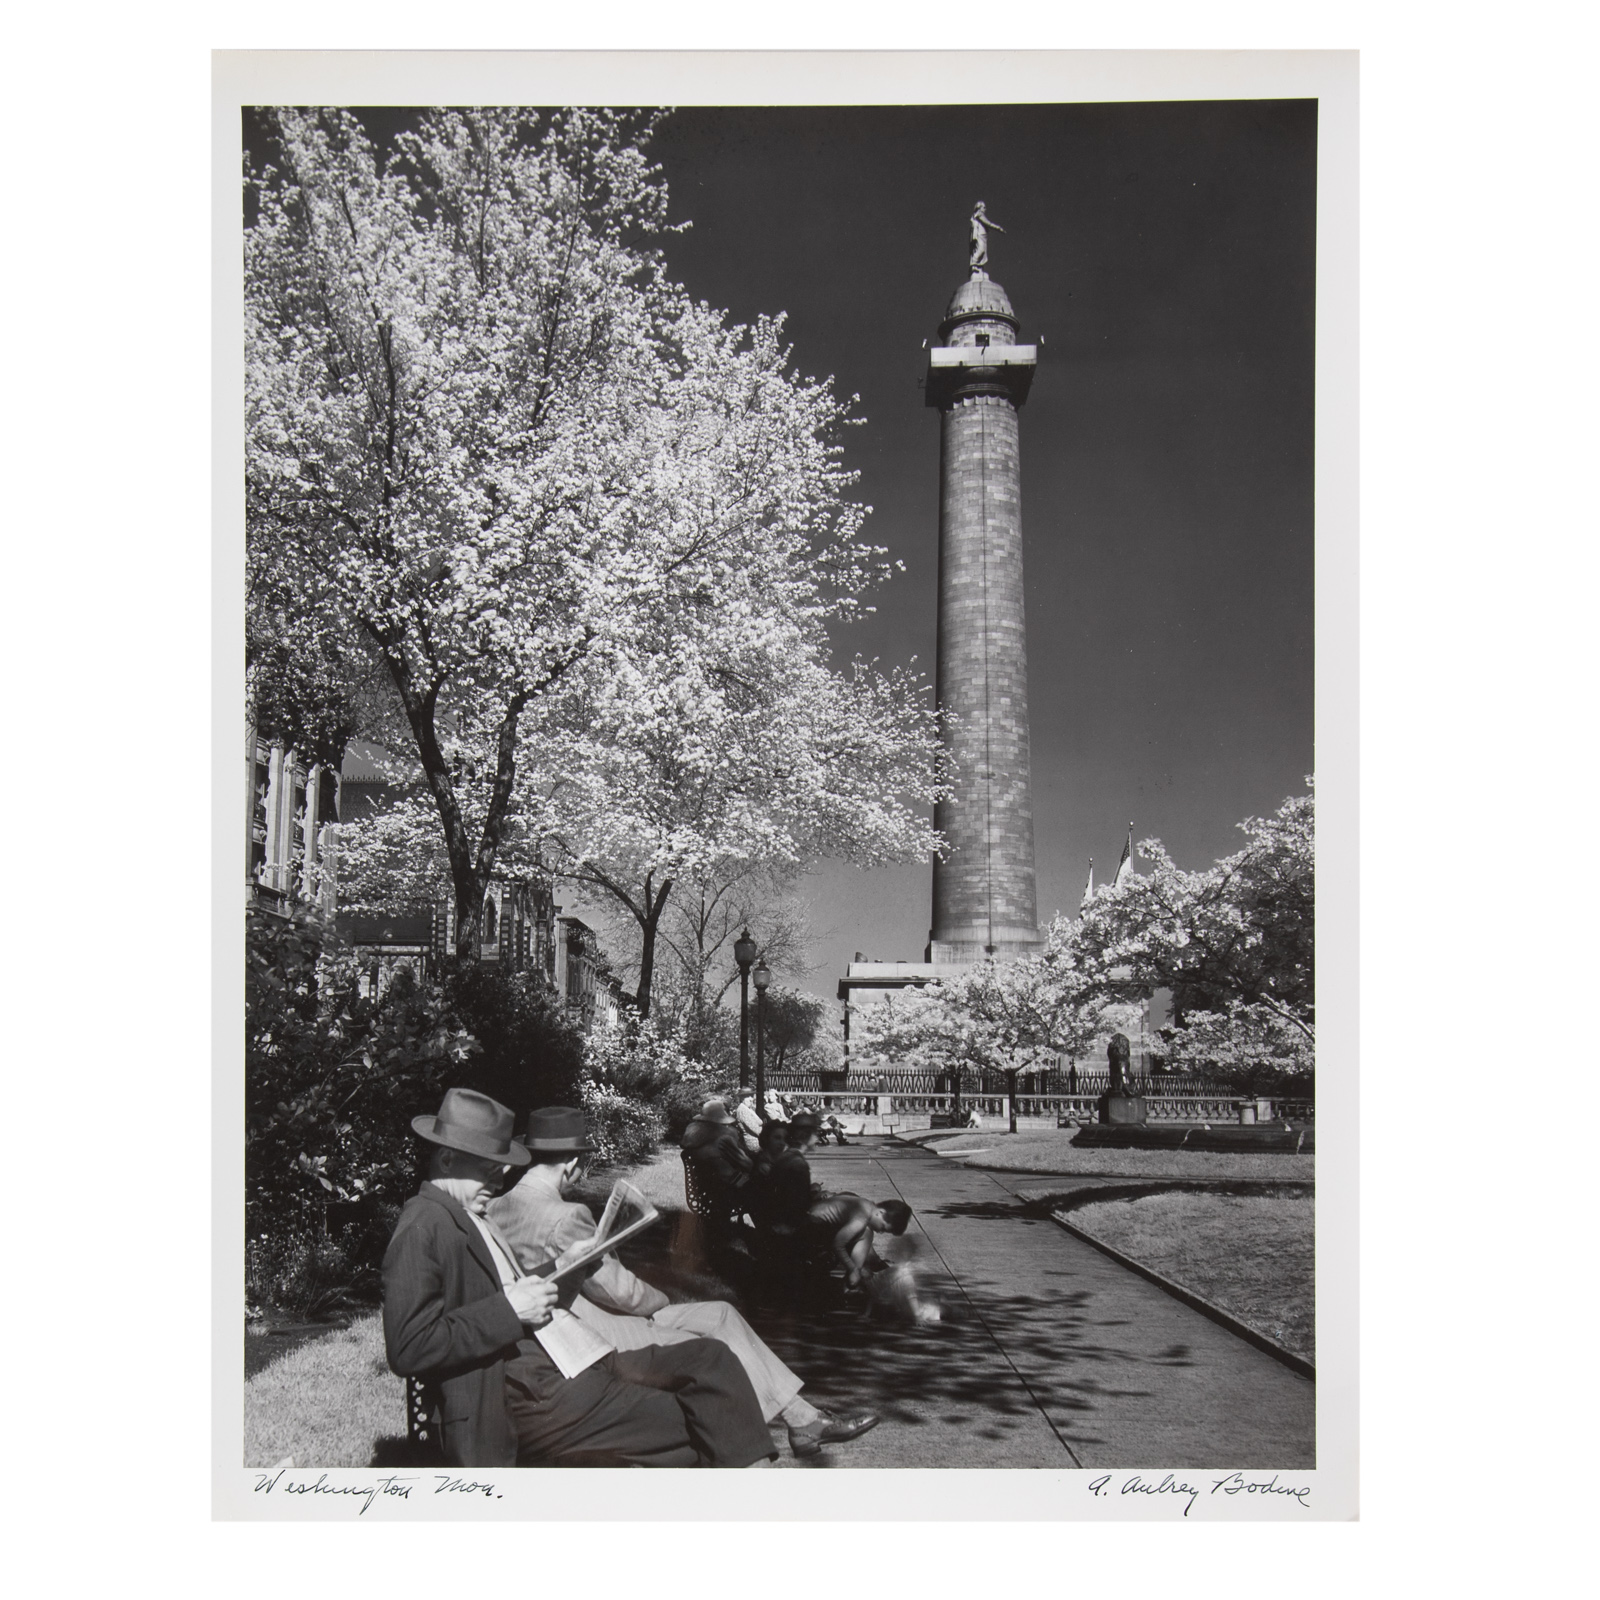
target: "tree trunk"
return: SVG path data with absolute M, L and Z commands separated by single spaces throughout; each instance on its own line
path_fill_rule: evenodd
M 643 901 L 644 915 L 639 918 L 642 935 L 639 984 L 636 993 L 636 1002 L 641 1020 L 649 1015 L 654 964 L 654 953 L 658 927 L 674 882 L 671 878 L 664 880 L 659 892 L 652 894 L 651 881 L 647 876 Z
M 456 924 L 455 953 L 457 960 L 466 964 L 476 963 L 480 952 L 480 938 L 484 901 L 487 890 L 487 877 L 469 870 L 464 883 L 459 878 L 454 885 Z
M 521 712 L 530 697 L 526 690 L 512 695 L 497 733 L 496 775 L 485 820 L 475 851 L 469 838 L 447 761 L 438 740 L 436 724 L 437 685 L 421 694 L 402 658 L 386 646 L 383 656 L 409 721 L 425 777 L 436 804 L 445 838 L 455 897 L 456 923 L 455 955 L 462 962 L 475 962 L 479 956 L 483 903 L 496 861 L 510 805 L 514 780 L 517 730 Z

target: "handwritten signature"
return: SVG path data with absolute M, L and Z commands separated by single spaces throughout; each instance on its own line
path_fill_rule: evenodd
M 358 1499 L 362 1502 L 358 1515 L 363 1515 L 378 1497 L 387 1497 L 411 1500 L 413 1487 L 419 1487 L 421 1475 L 386 1474 L 370 1481 L 347 1484 L 330 1483 L 326 1471 L 314 1479 L 287 1477 L 288 1469 L 259 1473 L 253 1491 L 261 1495 L 279 1492 L 289 1496 L 331 1496 Z M 433 1494 L 466 1494 L 496 1499 L 503 1498 L 492 1482 L 455 1477 L 447 1474 L 433 1474 Z
M 1290 1497 L 1304 1508 L 1309 1508 L 1310 1485 L 1294 1485 L 1280 1482 L 1280 1475 L 1275 1473 L 1268 1479 L 1248 1479 L 1242 1472 L 1232 1472 L 1211 1482 L 1209 1496 L 1220 1494 L 1231 1498 L 1240 1494 Z M 1117 1489 L 1119 1495 L 1173 1496 L 1186 1498 L 1182 1514 L 1186 1519 L 1203 1492 L 1203 1484 L 1191 1484 L 1168 1473 L 1155 1483 L 1135 1473 L 1122 1480 Z M 1087 1487 L 1096 1498 L 1105 1498 L 1116 1475 L 1108 1473 L 1093 1479 Z

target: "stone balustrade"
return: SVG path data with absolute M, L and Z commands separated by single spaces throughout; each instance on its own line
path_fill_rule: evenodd
M 930 1129 L 934 1115 L 950 1115 L 955 1105 L 951 1094 L 886 1092 L 881 1094 L 853 1089 L 846 1092 L 805 1095 L 805 1103 L 863 1133 L 908 1132 Z M 1265 1103 L 1228 1095 L 1145 1096 L 1148 1122 L 1173 1124 L 1238 1123 L 1241 1107 L 1267 1104 L 1279 1118 L 1292 1111 L 1294 1121 L 1312 1121 L 1314 1108 L 1307 1102 Z M 1097 1097 L 1093 1095 L 1016 1095 L 1018 1129 L 1056 1128 L 1063 1117 L 1091 1123 L 1097 1119 Z M 975 1106 L 987 1127 L 999 1122 L 1009 1125 L 1010 1107 L 1006 1095 L 967 1093 L 959 1097 L 962 1113 Z

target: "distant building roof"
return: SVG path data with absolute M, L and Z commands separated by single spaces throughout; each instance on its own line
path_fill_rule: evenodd
M 347 747 L 341 769 L 341 779 L 345 782 L 368 783 L 403 783 L 420 775 L 414 761 L 406 757 L 396 757 L 384 748 L 369 742 L 355 741 Z
M 851 961 L 847 967 L 847 974 L 839 980 L 838 999 L 848 1000 L 851 991 L 856 989 L 887 990 L 920 987 L 928 983 L 954 977 L 967 969 L 963 965 L 924 963 Z

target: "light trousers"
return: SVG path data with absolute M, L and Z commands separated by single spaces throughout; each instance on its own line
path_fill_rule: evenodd
M 803 1381 L 784 1365 L 736 1310 L 726 1302 L 712 1301 L 669 1305 L 649 1317 L 611 1314 L 580 1295 L 571 1308 L 575 1315 L 619 1351 L 639 1350 L 650 1346 L 676 1344 L 698 1338 L 715 1338 L 727 1346 L 747 1372 L 766 1421 L 771 1422 L 799 1395 Z

